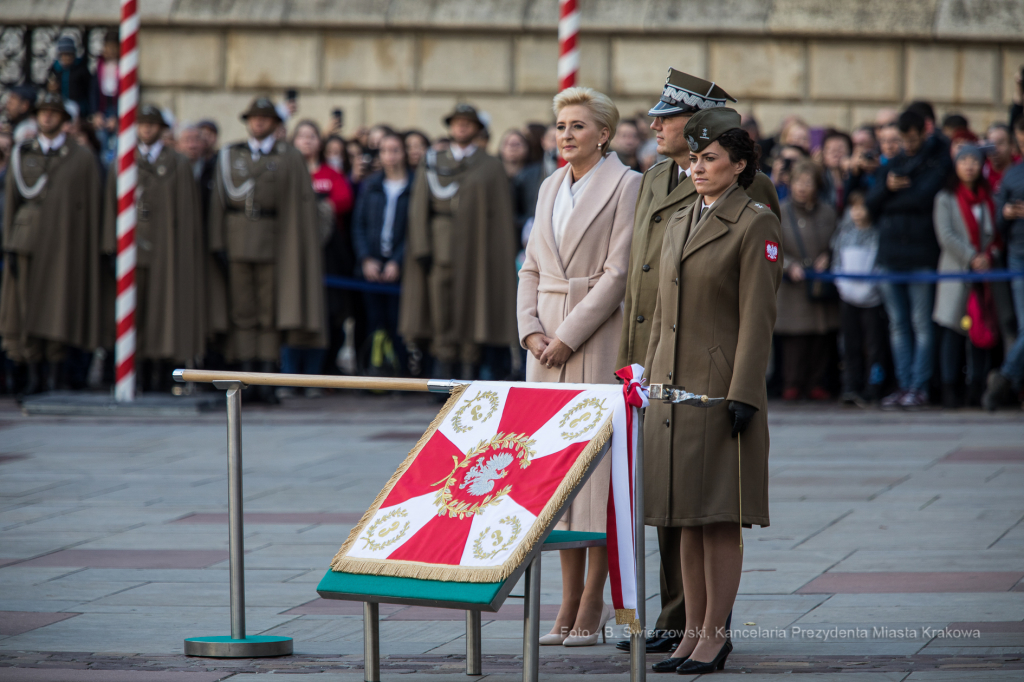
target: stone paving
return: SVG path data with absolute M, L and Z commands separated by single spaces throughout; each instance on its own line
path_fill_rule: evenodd
M 438 404 L 423 396 L 348 395 L 313 401 L 297 399 L 275 409 L 244 408 L 247 632 L 294 637 L 296 655 L 279 659 L 231 660 L 188 658 L 181 653 L 184 637 L 229 634 L 224 414 L 216 413 L 182 419 L 24 417 L 12 402 L 0 402 L 0 681 L 193 682 L 279 680 L 361 681 L 362 629 L 360 604 L 319 600 L 314 588 L 349 531 L 437 411 Z M 899 413 L 773 404 L 770 413 L 773 441 L 770 465 L 771 527 L 746 531 L 744 572 L 734 618 L 736 651 L 716 679 L 777 679 L 778 674 L 799 673 L 802 681 L 1024 680 L 1024 414 L 974 411 Z M 382 671 L 386 679 L 466 679 L 463 612 L 386 605 L 381 607 Z M 496 681 L 521 679 L 522 601 L 511 598 L 498 614 L 483 614 L 484 678 Z M 541 648 L 541 680 L 562 680 L 585 672 L 615 681 L 628 679 L 628 656 L 613 650 L 622 628 L 613 628 L 606 644 L 581 649 Z M 545 555 L 542 584 L 544 631 L 557 610 L 561 584 L 556 556 Z M 657 546 L 653 529 L 648 529 L 648 616 L 652 625 L 658 610 Z

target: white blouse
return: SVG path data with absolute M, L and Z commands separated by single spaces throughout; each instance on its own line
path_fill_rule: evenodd
M 553 208 L 552 227 L 556 245 L 560 246 L 569 218 L 579 198 L 583 193 L 595 172 L 606 159 L 603 155 L 594 167 L 578 180 L 573 183 L 571 167 L 566 173 L 557 193 Z

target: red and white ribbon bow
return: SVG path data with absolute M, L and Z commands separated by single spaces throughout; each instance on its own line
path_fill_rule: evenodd
M 607 514 L 607 534 L 609 569 L 613 603 L 618 624 L 635 624 L 637 603 L 636 556 L 634 481 L 635 475 L 635 454 L 639 422 L 636 411 L 649 404 L 649 392 L 643 382 L 644 368 L 637 363 L 618 370 L 615 375 L 623 379 L 623 395 L 627 409 L 619 413 L 624 417 L 620 424 L 618 420 L 613 424 L 614 432 L 612 443 L 612 467 Z

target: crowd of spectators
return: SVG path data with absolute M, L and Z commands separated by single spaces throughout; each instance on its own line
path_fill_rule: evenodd
M 761 168 L 775 184 L 781 203 L 785 281 L 780 289 L 774 360 L 768 379 L 770 393 L 787 400 L 833 401 L 890 408 L 913 408 L 938 403 L 946 407 L 1015 404 L 1024 378 L 1024 278 L 1010 281 L 821 279 L 820 274 L 888 274 L 981 273 L 998 268 L 1024 272 L 1024 126 L 1020 80 L 1009 120 L 976 130 L 966 116 L 953 113 L 938 121 L 930 104 L 916 101 L 901 111 L 886 109 L 852 131 L 812 127 L 795 115 L 784 119 L 776 135 L 764 135 L 754 117 L 744 117 L 743 127 L 762 148 Z M 412 179 L 429 149 L 444 150 L 450 141 L 380 123 L 349 130 L 336 109 L 327 128 L 301 116 L 297 97 L 290 91 L 277 107 L 284 120 L 276 135 L 294 145 L 305 159 L 322 210 L 325 274 L 339 278 L 327 290 L 330 343 L 328 351 L 283 349 L 282 371 L 428 375 L 430 357 L 398 336 L 398 299 Z M 116 36 L 109 38 L 95 73 L 90 73 L 71 45 L 58 44 L 58 57 L 45 87 L 72 104 L 67 133 L 96 153 L 99 169 L 109 168 L 116 153 Z M 476 142 L 499 156 L 508 177 L 517 235 L 523 247 L 529 238 L 540 184 L 559 164 L 552 125 L 529 121 L 520 128 L 502 131 L 483 130 Z M 163 141 L 189 158 L 207 211 L 219 139 L 217 123 L 210 119 L 169 126 Z M 625 165 L 642 173 L 660 160 L 645 112 L 620 120 L 611 146 Z M 13 144 L 32 137 L 32 89 L 21 87 L 7 91 L 0 133 L 0 188 Z M 509 378 L 522 378 L 521 348 L 497 349 L 510 360 L 494 364 Z M 93 371 L 67 371 L 71 388 L 103 383 L 92 359 Z M 7 362 L 0 391 L 17 392 L 19 379 Z M 89 354 L 78 353 L 67 360 L 89 365 Z M 204 361 L 216 366 L 217 352 Z

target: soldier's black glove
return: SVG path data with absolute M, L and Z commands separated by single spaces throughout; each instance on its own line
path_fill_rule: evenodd
M 428 275 L 432 267 L 432 256 L 421 256 L 416 259 L 423 272 Z
M 757 408 L 742 402 L 736 401 L 729 401 L 727 408 L 731 414 L 733 419 L 732 432 L 732 437 L 735 438 L 746 430 L 755 413 L 757 412 Z

